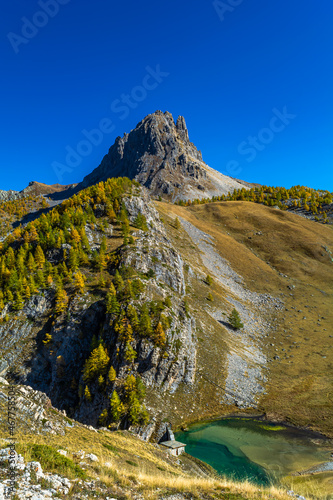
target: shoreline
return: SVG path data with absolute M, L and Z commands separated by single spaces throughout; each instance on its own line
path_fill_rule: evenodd
M 231 418 L 238 419 L 249 419 L 264 422 L 275 425 L 282 425 L 289 429 L 294 429 L 303 433 L 309 437 L 316 439 L 324 440 L 332 445 L 332 454 L 333 452 L 333 437 L 328 436 L 321 432 L 316 430 L 311 429 L 307 427 L 302 426 L 298 426 L 285 420 L 279 419 L 269 418 L 266 413 L 245 413 L 232 413 L 214 417 L 206 419 L 206 418 L 193 421 L 189 421 L 189 423 L 176 425 L 173 431 L 174 433 L 181 432 L 186 432 L 192 427 L 196 425 L 203 424 L 207 424 L 222 420 L 231 419 Z

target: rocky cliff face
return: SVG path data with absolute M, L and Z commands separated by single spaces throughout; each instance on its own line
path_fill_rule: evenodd
M 223 175 L 207 166 L 202 159 L 201 152 L 190 142 L 185 120 L 181 115 L 177 118 L 176 124 L 170 112 L 157 111 L 140 122 L 134 130 L 122 137 L 118 137 L 106 156 L 102 160 L 101 164 L 78 185 L 78 190 L 105 180 L 110 177 L 125 176 L 138 181 L 150 190 L 153 195 L 157 196 L 161 195 L 172 200 L 201 198 L 221 195 L 247 186 L 241 182 Z
M 76 296 L 70 303 L 66 312 L 56 318 L 52 317 L 55 299 L 53 289 L 41 295 L 32 297 L 16 315 L 0 323 L 0 346 L 2 354 L 0 361 L 0 374 L 4 376 L 10 374 L 17 380 L 46 393 L 54 406 L 67 412 L 72 417 L 84 423 L 96 425 L 102 410 L 110 405 L 109 399 L 114 387 L 110 387 L 108 392 L 102 392 L 97 384 L 90 389 L 94 397 L 89 401 L 78 395 L 78 387 L 85 384 L 82 373 L 85 360 L 89 357 L 93 336 L 103 338 L 109 354 L 111 363 L 117 373 L 117 380 L 125 379 L 128 374 L 140 376 L 145 386 L 153 392 L 173 394 L 182 383 L 189 387 L 194 383 L 196 364 L 195 320 L 184 307 L 185 282 L 182 258 L 168 239 L 163 224 L 144 190 L 141 197 L 135 196 L 124 199 L 130 222 L 134 222 L 139 213 L 145 216 L 149 227 L 149 231 L 138 230 L 133 233 L 135 244 L 122 247 L 119 255 L 120 261 L 119 266 L 129 267 L 142 276 L 151 271 L 140 299 L 141 304 L 172 297 L 172 305 L 168 310 L 170 325 L 166 332 L 168 347 L 167 352 L 153 344 L 152 339 L 135 337 L 132 345 L 138 355 L 131 365 L 126 361 L 124 346 L 113 326 L 110 315 L 106 311 L 105 297 L 95 295 L 90 291 L 81 296 Z M 92 249 L 99 249 L 101 242 L 101 233 L 95 228 L 86 227 L 86 233 Z M 50 262 L 61 261 L 68 247 L 46 254 Z M 1 322 L 7 316 L 10 306 L 6 305 L 0 315 Z M 47 332 L 52 336 L 52 343 L 46 346 L 43 341 Z M 150 404 L 152 414 L 161 409 L 158 405 Z M 103 215 L 103 206 L 96 207 L 96 214 Z M 112 226 L 105 233 L 111 238 Z

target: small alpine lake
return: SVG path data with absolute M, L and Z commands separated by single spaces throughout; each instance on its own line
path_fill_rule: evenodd
M 329 441 L 314 434 L 293 427 L 271 423 L 252 418 L 232 418 L 196 424 L 191 426 L 188 431 L 176 432 L 176 439 L 186 444 L 186 452 L 191 455 L 209 464 L 220 474 L 238 481 L 248 480 L 257 484 L 264 485 L 279 481 L 283 477 L 298 471 L 304 471 L 316 465 L 330 460 L 330 454 Z

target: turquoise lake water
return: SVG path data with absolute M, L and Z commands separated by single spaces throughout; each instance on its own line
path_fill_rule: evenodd
M 236 480 L 249 480 L 257 484 L 265 485 L 276 481 L 283 476 L 296 471 L 305 470 L 316 464 L 329 460 L 329 453 L 326 440 L 315 438 L 310 434 L 293 428 L 246 418 L 228 418 L 217 421 L 192 425 L 188 431 L 175 433 L 176 439 L 186 444 L 186 452 L 210 465 L 221 474 Z

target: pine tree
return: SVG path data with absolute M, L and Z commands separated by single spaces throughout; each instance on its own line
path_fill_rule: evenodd
M 165 333 L 163 329 L 162 324 L 159 322 L 156 327 L 154 333 L 154 339 L 155 345 L 156 345 L 163 348 L 166 344 L 166 338 Z
M 45 257 L 42 249 L 40 245 L 39 244 L 36 248 L 35 253 L 35 262 L 38 268 L 38 269 L 42 269 L 44 267 L 45 261 Z
M 153 332 L 151 324 L 151 320 L 149 315 L 148 306 L 144 305 L 140 316 L 139 325 L 139 332 L 141 336 L 145 337 L 149 337 L 151 336 Z
M 84 277 L 80 271 L 77 271 L 74 276 L 74 287 L 77 293 L 83 294 L 85 290 L 85 281 Z
M 140 376 L 139 375 L 136 379 L 136 394 L 138 398 L 138 399 L 141 403 L 144 399 L 146 394 L 146 390 L 144 385 Z
M 25 267 L 24 256 L 22 253 L 18 253 L 20 254 L 17 257 L 16 264 L 16 268 L 18 272 L 19 276 L 23 276 L 25 273 Z M 22 247 L 21 248 L 22 250 Z
M 124 299 L 128 301 L 133 298 L 134 298 L 134 294 L 131 280 L 127 280 L 121 294 L 123 298 Z
M 129 305 L 127 311 L 127 317 L 129 318 L 132 328 L 135 332 L 138 331 L 139 325 L 139 321 L 136 309 L 133 305 Z
M 15 265 L 15 255 L 12 247 L 9 247 L 6 254 L 6 264 L 9 270 L 13 269 Z
M 77 250 L 73 248 L 71 248 L 69 254 L 69 261 L 68 261 L 70 269 L 74 272 L 77 271 L 77 270 L 79 266 L 79 260 Z
M 124 285 L 124 282 L 118 270 L 116 270 L 113 281 L 115 287 L 117 291 L 121 289 Z
M 125 357 L 126 361 L 130 362 L 131 363 L 136 359 L 137 355 L 137 353 L 128 342 L 126 345 L 125 353 Z
M 104 383 L 104 379 L 103 375 L 99 375 L 98 379 L 98 383 L 100 387 L 102 387 Z
M 124 407 L 121 401 L 120 400 L 118 393 L 114 390 L 110 399 L 111 413 L 111 414 L 113 421 L 118 422 L 121 417 L 124 413 Z
M 119 304 L 115 295 L 110 295 L 107 302 L 107 313 L 114 315 L 115 315 L 119 314 L 120 308 L 120 304 Z
M 32 222 L 29 228 L 27 225 L 28 241 L 31 242 L 38 242 L 39 240 L 39 236 L 36 228 L 34 224 Z
M 101 343 L 96 349 L 94 349 L 85 363 L 83 373 L 84 373 L 83 377 L 85 381 L 91 380 L 98 375 L 105 375 L 107 368 L 108 362 L 109 364 L 110 359 L 106 350 Z
M 84 249 L 88 252 L 90 252 L 90 246 L 89 241 L 86 234 L 85 229 L 83 226 L 80 231 L 81 242 Z
M 108 374 L 108 378 L 110 382 L 114 382 L 116 378 L 116 373 L 115 369 L 111 366 Z
M 39 288 L 45 288 L 46 284 L 45 283 L 45 279 L 44 274 L 42 270 L 43 269 L 38 269 L 37 274 L 36 272 L 36 277 L 37 283 Z
M 14 310 L 21 310 L 23 308 L 24 304 L 24 300 L 22 298 L 21 294 L 18 292 L 16 292 L 15 297 L 15 301 L 13 307 Z
M 4 308 L 5 304 L 4 303 L 4 296 L 2 291 L 0 288 L 0 313 Z
M 130 323 L 126 323 L 128 324 L 124 324 L 124 326 L 121 330 L 121 332 L 119 336 L 119 341 L 124 342 L 128 342 L 126 343 L 133 341 L 133 331 Z
M 107 258 L 104 251 L 101 250 L 98 257 L 97 262 L 97 267 L 100 272 L 102 272 L 107 266 Z
M 47 281 L 47 285 L 49 288 L 52 287 L 53 283 L 53 279 L 51 275 L 48 275 L 47 278 L 46 283 Z
M 31 295 L 32 295 L 38 292 L 38 290 L 34 279 L 33 276 L 30 276 L 28 280 L 28 284 L 30 291 Z
M 129 401 L 131 399 L 132 395 L 135 395 L 136 393 L 136 380 L 134 375 L 128 375 L 125 380 L 124 386 L 125 390 L 126 397 Z
M 181 224 L 178 217 L 176 217 L 174 224 L 175 229 L 178 229 L 176 230 L 180 229 L 181 225 Z
M 90 402 L 92 399 L 90 391 L 88 387 L 89 386 L 86 386 L 84 391 L 84 395 L 87 401 Z
M 111 303 L 112 305 L 112 297 L 116 296 L 116 291 L 114 286 L 113 283 L 111 283 L 107 293 L 106 296 L 106 302 L 107 312 L 110 313 L 110 309 L 112 308 Z
M 72 242 L 76 243 L 74 244 L 77 245 L 81 240 L 81 236 L 77 230 L 78 229 L 72 228 L 70 236 Z
M 213 281 L 212 277 L 209 275 L 207 275 L 205 280 L 206 284 L 210 286 L 211 284 L 212 286 Z
M 207 297 L 207 300 L 212 301 L 214 300 L 213 296 L 210 292 Z
M 66 310 L 68 303 L 68 298 L 67 294 L 65 290 L 61 288 L 59 288 L 56 293 L 56 301 L 55 310 L 56 314 L 60 314 Z
M 147 221 L 145 216 L 140 212 L 139 212 L 134 222 L 134 225 L 135 227 L 144 231 L 148 231 Z
M 106 284 L 106 281 L 104 276 L 102 272 L 100 272 L 98 281 L 98 285 L 100 288 L 104 288 Z
M 235 330 L 243 328 L 244 325 L 243 324 L 241 321 L 239 314 L 235 308 L 234 308 L 228 318 L 228 320 L 230 324 Z
M 107 237 L 103 236 L 100 248 L 100 252 L 104 253 L 105 254 L 107 250 L 106 238 Z
M 140 420 L 141 412 L 141 407 L 140 403 L 136 397 L 134 396 L 131 402 L 129 410 L 129 417 L 132 425 L 136 425 L 139 424 Z
M 104 409 L 100 415 L 98 421 L 101 426 L 105 426 L 107 422 L 108 417 L 108 413 L 107 409 Z

